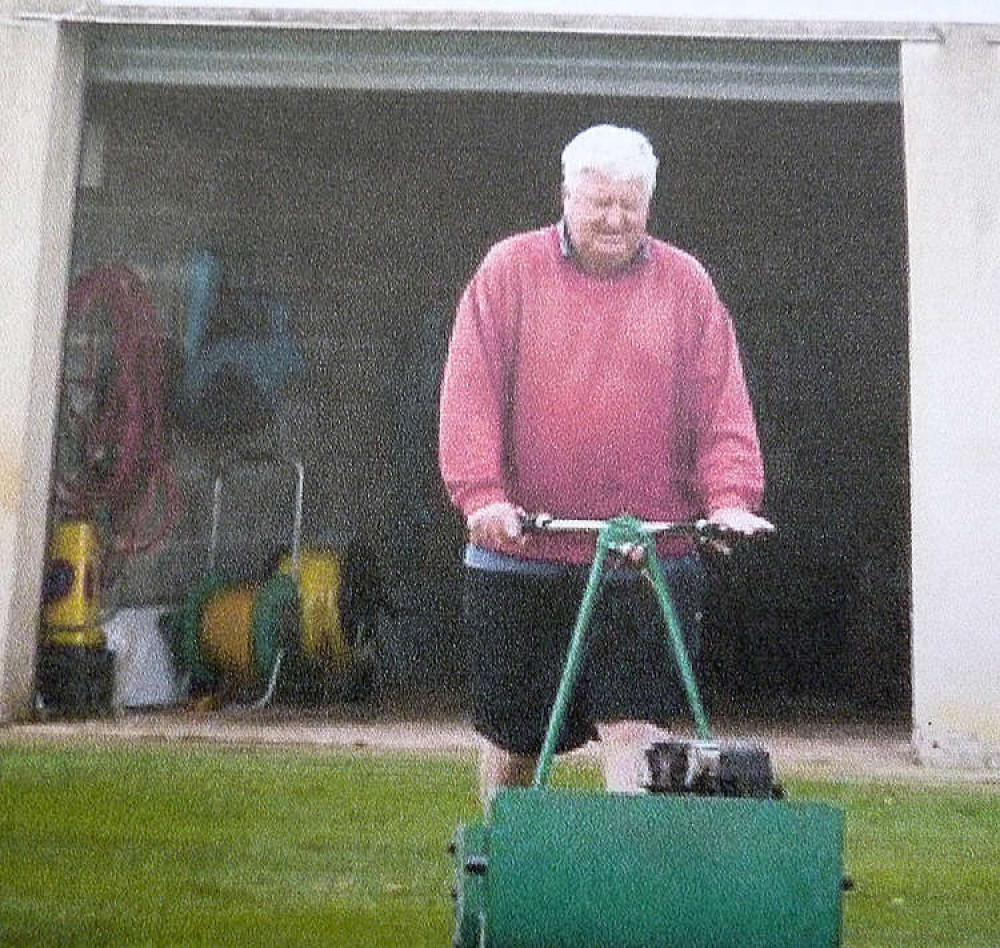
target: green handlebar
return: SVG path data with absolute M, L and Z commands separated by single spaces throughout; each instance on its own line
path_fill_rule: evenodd
M 594 559 L 573 631 L 561 680 L 553 706 L 542 749 L 537 762 L 533 786 L 539 789 L 547 784 L 558 741 L 583 659 L 587 631 L 596 602 L 607 557 L 613 551 L 640 547 L 645 554 L 645 568 L 651 581 L 667 626 L 669 639 L 694 719 L 698 738 L 711 741 L 711 733 L 672 599 L 656 550 L 654 532 L 642 521 L 632 516 L 624 515 L 602 522 L 598 533 Z M 692 533 L 692 523 L 676 524 L 675 532 Z M 536 518 L 535 523 L 538 529 L 546 529 L 548 521 Z M 657 525 L 659 532 L 671 532 L 669 525 Z

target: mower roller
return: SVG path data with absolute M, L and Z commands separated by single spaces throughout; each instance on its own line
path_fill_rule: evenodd
M 455 909 L 454 948 L 827 948 L 841 944 L 843 884 L 843 813 L 829 804 L 787 801 L 773 781 L 768 753 L 755 744 L 720 744 L 712 736 L 664 574 L 656 552 L 655 537 L 664 534 L 703 540 L 719 529 L 707 522 L 657 523 L 624 516 L 607 521 L 557 520 L 541 515 L 526 520 L 527 529 L 593 531 L 597 534 L 595 554 L 531 787 L 500 789 L 484 818 L 459 826 L 452 841 Z M 651 777 L 647 793 L 630 794 L 549 787 L 549 772 L 584 653 L 586 634 L 608 557 L 642 550 L 643 572 L 658 598 L 698 738 L 653 744 L 647 751 Z

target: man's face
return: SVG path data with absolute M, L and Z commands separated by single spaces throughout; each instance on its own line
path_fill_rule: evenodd
M 610 275 L 626 267 L 635 258 L 646 231 L 650 199 L 642 179 L 614 180 L 597 171 L 584 171 L 570 184 L 563 184 L 563 214 L 579 264 L 585 271 L 601 276 Z

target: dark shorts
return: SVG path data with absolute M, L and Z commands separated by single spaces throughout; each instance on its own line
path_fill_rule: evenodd
M 470 667 L 474 726 L 479 733 L 500 747 L 517 754 L 534 755 L 541 749 L 586 583 L 586 574 L 575 572 L 556 577 L 467 568 L 463 612 L 471 643 Z M 557 747 L 561 751 L 577 748 L 596 736 L 595 724 L 618 720 L 642 720 L 667 725 L 680 714 L 691 714 L 657 599 L 649 585 L 632 570 L 619 570 L 605 581 L 589 627 L 583 663 Z M 706 575 L 694 556 L 662 560 L 691 661 L 695 665 L 700 642 L 698 633 Z

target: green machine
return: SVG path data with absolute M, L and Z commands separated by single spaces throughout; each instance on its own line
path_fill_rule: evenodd
M 455 948 L 827 948 L 841 944 L 843 884 L 843 814 L 832 805 L 787 801 L 773 782 L 768 754 L 756 745 L 720 745 L 712 737 L 664 575 L 655 550 L 655 536 L 663 533 L 703 538 L 714 528 L 704 521 L 677 524 L 645 522 L 626 516 L 606 521 L 554 520 L 544 515 L 529 519 L 529 529 L 597 531 L 596 553 L 531 788 L 500 790 L 485 818 L 458 827 L 450 848 L 454 860 Z M 697 740 L 656 743 L 647 751 L 651 777 L 648 794 L 630 794 L 551 788 L 548 780 L 557 742 L 583 656 L 587 630 L 608 556 L 637 549 L 645 551 L 644 572 L 658 598 L 696 727 Z

